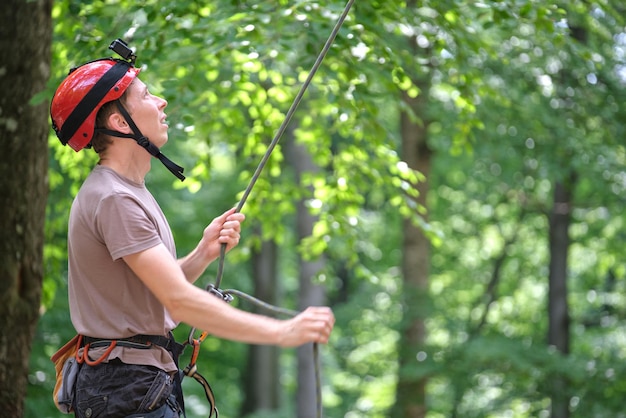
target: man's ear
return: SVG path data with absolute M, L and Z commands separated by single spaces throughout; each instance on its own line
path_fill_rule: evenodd
M 109 115 L 107 121 L 111 130 L 116 131 L 127 134 L 132 134 L 132 130 L 128 124 L 125 118 L 119 112 L 115 111 Z

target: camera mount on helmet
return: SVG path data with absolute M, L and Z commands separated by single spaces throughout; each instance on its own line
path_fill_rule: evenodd
M 113 50 L 116 53 L 124 59 L 130 62 L 134 66 L 137 57 L 135 53 L 129 48 L 127 43 L 120 38 L 118 38 L 109 45 L 109 49 Z

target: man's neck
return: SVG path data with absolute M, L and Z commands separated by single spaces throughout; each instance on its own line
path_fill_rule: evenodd
M 138 183 L 143 183 L 145 178 L 151 167 L 151 155 L 141 148 L 134 150 L 126 150 L 110 149 L 105 153 L 100 156 L 99 164 L 113 170 L 120 175 L 127 178 L 132 181 Z

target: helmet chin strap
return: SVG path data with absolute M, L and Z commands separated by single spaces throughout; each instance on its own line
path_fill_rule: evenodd
M 150 142 L 148 138 L 143 135 L 134 122 L 127 111 L 119 101 L 115 101 L 120 112 L 126 120 L 133 132 L 133 134 L 127 134 L 107 129 L 100 128 L 96 129 L 97 132 L 101 132 L 111 136 L 134 139 L 137 143 L 149 152 L 153 156 L 159 159 L 164 166 L 173 174 L 182 181 L 186 178 L 183 174 L 184 168 L 176 164 L 170 160 L 163 154 L 162 154 L 157 146 Z

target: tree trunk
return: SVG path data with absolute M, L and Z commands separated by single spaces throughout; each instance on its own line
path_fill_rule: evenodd
M 549 216 L 549 248 L 550 254 L 548 308 L 549 319 L 548 338 L 548 344 L 553 346 L 564 355 L 569 355 L 569 316 L 567 282 L 568 253 L 570 244 L 569 229 L 571 222 L 572 197 L 577 175 L 573 170 L 561 181 L 554 182 L 554 205 Z M 567 381 L 560 376 L 554 376 L 552 383 L 551 418 L 569 418 L 569 398 L 567 394 Z M 577 25 L 573 20 L 570 24 L 570 36 L 585 46 L 588 42 L 588 33 L 585 27 Z M 577 82 L 577 77 L 572 73 L 572 69 L 564 68 L 559 74 L 558 79 L 562 89 Z
M 34 95 L 43 91 L 50 73 L 51 21 L 51 1 L 5 0 L 0 15 L 0 52 L 4 58 L 0 64 L 0 162 L 0 314 L 0 409 L 3 417 L 23 417 L 30 349 L 38 317 L 43 274 L 43 246 L 45 211 L 47 191 L 47 142 L 49 130 L 47 103 L 29 104 Z
M 567 276 L 568 252 L 570 244 L 569 231 L 571 220 L 572 191 L 576 175 L 572 174 L 567 182 L 555 182 L 554 197 L 554 205 L 549 217 L 549 246 L 550 254 L 549 277 L 549 294 L 548 309 L 549 317 L 548 344 L 554 346 L 557 350 L 565 355 L 569 354 L 569 317 L 567 297 Z M 569 400 L 566 394 L 567 385 L 566 381 L 558 376 L 553 379 L 553 392 L 551 408 L 551 418 L 569 418 Z
M 297 349 L 297 359 L 298 381 L 296 398 L 297 402 L 297 418 L 311 418 L 316 417 L 317 405 L 315 371 L 312 344 L 307 344 Z M 326 296 L 324 288 L 316 284 L 312 280 L 325 265 L 325 260 L 323 256 L 316 260 L 306 261 L 299 256 L 299 291 L 298 306 L 301 311 L 310 306 L 320 306 L 324 304 Z M 319 167 L 315 165 L 309 152 L 304 146 L 295 143 L 292 136 L 292 129 L 288 132 L 289 140 L 285 148 L 287 160 L 294 168 L 297 182 L 299 183 L 303 173 L 319 171 Z M 311 215 L 302 198 L 297 203 L 296 225 L 298 242 L 311 234 L 317 217 Z
M 406 418 L 422 418 L 426 416 L 425 393 L 426 379 L 418 379 L 404 373 L 405 366 L 415 362 L 416 356 L 426 339 L 426 333 L 424 321 L 427 314 L 428 298 L 428 284 L 430 245 L 422 230 L 409 220 L 405 220 L 403 228 L 404 232 L 402 269 L 403 281 L 402 301 L 403 307 L 403 318 L 401 326 L 401 337 L 399 343 L 399 374 L 396 395 L 395 416 Z M 403 158 L 411 168 L 418 170 L 428 178 L 431 162 L 431 153 L 426 144 L 426 126 L 419 126 L 410 120 L 409 116 L 403 113 L 401 119 L 403 150 Z M 418 204 L 425 205 L 428 189 L 428 184 L 426 180 L 416 186 L 419 193 Z M 419 95 L 419 100 L 405 97 L 405 101 L 414 109 L 419 109 L 426 99 Z
M 241 416 L 260 411 L 269 411 L 276 410 L 280 407 L 279 390 L 279 349 L 273 346 L 250 345 L 248 351 L 248 356 L 246 372 L 244 378 L 244 401 L 242 405 Z M 263 301 L 273 305 L 277 305 L 277 245 L 271 241 L 263 241 L 259 250 L 252 253 L 252 259 L 253 277 L 255 286 L 254 295 Z M 266 313 L 256 309 L 261 313 Z
M 422 230 L 409 220 L 405 220 L 403 227 L 404 232 L 402 269 L 403 283 L 402 299 L 403 313 L 398 351 L 399 358 L 398 381 L 396 391 L 396 399 L 392 416 L 400 418 L 425 418 L 427 410 L 425 399 L 426 379 L 415 378 L 405 372 L 406 367 L 415 362 L 417 354 L 425 343 L 426 337 L 425 321 L 428 311 L 428 287 L 430 244 Z M 414 116 L 421 119 L 421 123 L 416 122 L 414 118 L 405 111 L 401 112 L 400 118 L 402 145 L 402 157 L 409 167 L 422 173 L 428 180 L 431 166 L 431 152 L 427 144 L 427 136 L 428 122 L 426 116 L 429 87 L 429 82 L 414 80 L 421 93 L 413 99 L 404 93 L 402 99 Z M 425 207 L 429 184 L 427 180 L 415 185 L 419 195 L 417 203 Z M 417 7 L 415 1 L 407 1 L 407 10 Z M 416 43 L 413 38 L 410 43 L 412 51 L 417 54 Z

